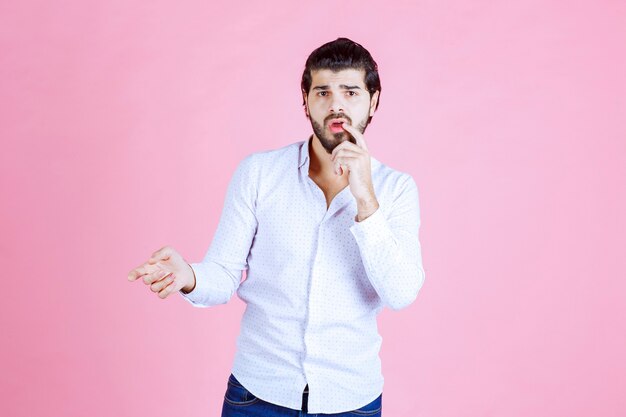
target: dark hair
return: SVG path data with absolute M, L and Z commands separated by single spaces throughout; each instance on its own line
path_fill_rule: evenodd
M 324 69 L 329 69 L 335 72 L 345 69 L 361 69 L 365 70 L 364 82 L 371 98 L 376 91 L 379 91 L 379 96 L 375 110 L 377 109 L 380 101 L 380 96 L 381 86 L 378 71 L 378 67 L 371 55 L 363 46 L 347 38 L 338 38 L 335 40 L 327 43 L 314 50 L 309 56 L 305 64 L 305 68 L 302 76 L 301 85 L 302 91 L 308 95 L 312 81 L 311 71 L 315 70 Z M 303 107 L 306 103 L 303 98 Z M 369 117 L 368 122 L 369 123 L 372 117 Z

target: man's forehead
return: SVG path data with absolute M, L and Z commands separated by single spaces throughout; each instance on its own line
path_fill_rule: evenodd
M 321 69 L 317 70 L 312 70 L 311 73 L 312 82 L 313 86 L 320 84 L 328 85 L 339 84 L 346 84 L 348 83 L 365 87 L 364 81 L 365 73 L 365 69 L 344 69 L 337 71 L 333 71 L 329 69 Z

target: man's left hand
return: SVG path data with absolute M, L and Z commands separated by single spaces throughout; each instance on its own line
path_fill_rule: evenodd
M 345 141 L 336 146 L 331 155 L 331 159 L 334 163 L 335 172 L 339 175 L 343 173 L 342 169 L 348 169 L 349 173 L 348 179 L 351 192 L 356 199 L 358 210 L 357 221 L 362 221 L 377 210 L 379 206 L 376 198 L 371 175 L 371 167 L 370 156 L 362 133 L 352 126 L 345 122 L 341 125 L 345 130 L 353 136 L 356 141 L 356 145 L 349 141 Z

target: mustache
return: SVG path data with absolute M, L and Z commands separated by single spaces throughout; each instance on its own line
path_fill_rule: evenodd
M 342 118 L 347 120 L 350 125 L 352 125 L 352 121 L 351 118 L 343 114 L 335 114 L 337 115 L 333 115 L 326 117 L 324 121 L 325 125 L 330 120 Z

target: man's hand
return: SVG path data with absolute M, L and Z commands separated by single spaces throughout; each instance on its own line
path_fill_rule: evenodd
M 166 298 L 169 295 L 182 289 L 186 293 L 192 291 L 195 287 L 195 276 L 191 267 L 176 250 L 168 246 L 165 246 L 152 254 L 151 258 L 145 263 L 137 268 L 132 270 L 128 275 L 128 281 L 134 281 L 141 277 L 146 285 L 162 299 Z
M 336 146 L 331 155 L 331 160 L 334 162 L 336 175 L 342 175 L 342 170 L 345 166 L 349 171 L 349 175 L 348 179 L 351 192 L 356 199 L 358 208 L 357 221 L 361 221 L 373 214 L 379 207 L 372 181 L 370 156 L 362 133 L 344 121 L 342 127 L 356 139 L 356 145 L 349 141 L 345 141 Z

